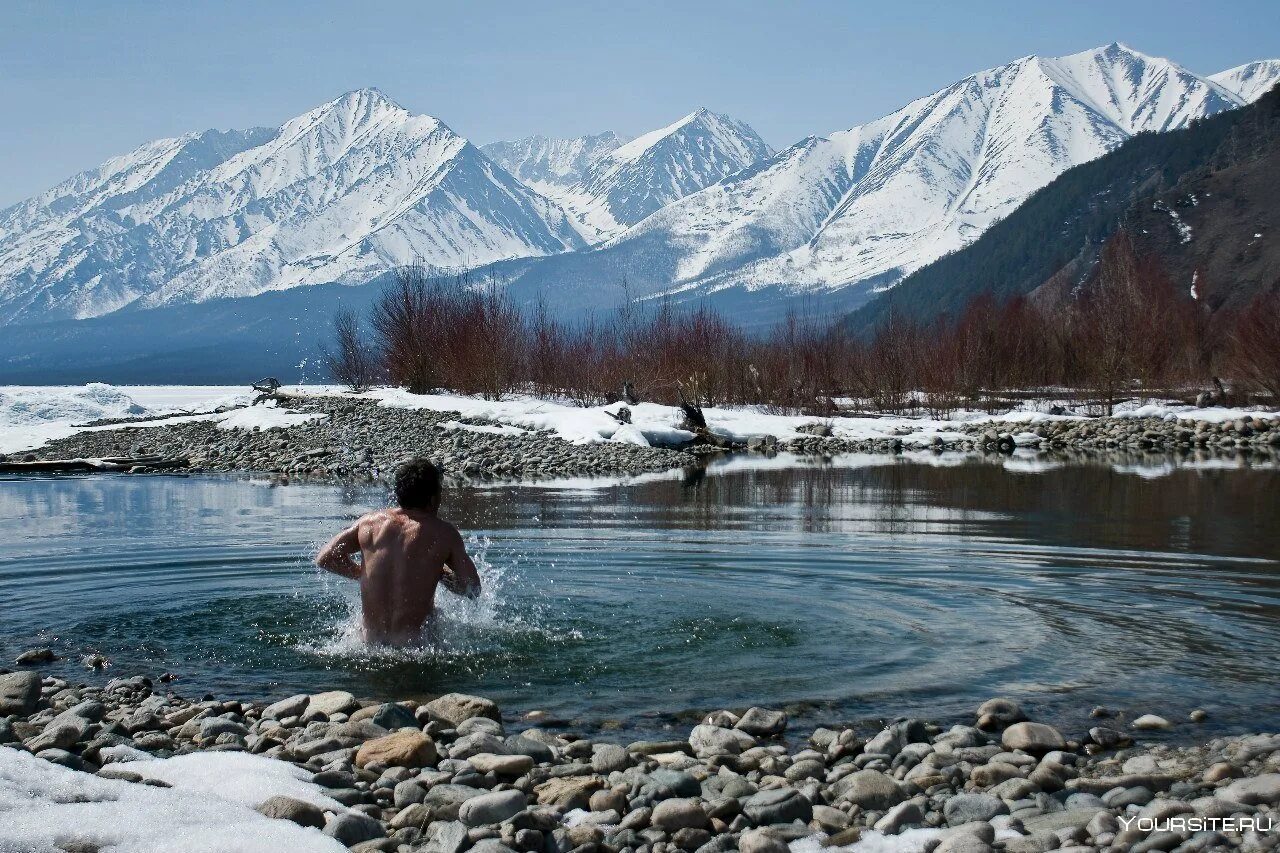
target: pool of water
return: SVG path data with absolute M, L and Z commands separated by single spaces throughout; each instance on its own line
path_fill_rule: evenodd
M 957 718 L 993 694 L 1020 696 L 1040 717 L 1077 725 L 1095 703 L 1182 718 L 1194 707 L 1208 708 L 1216 729 L 1275 730 L 1280 721 L 1280 471 L 1232 464 L 1037 463 L 964 457 L 733 460 L 707 471 L 675 472 L 612 485 L 584 482 L 454 490 L 444 512 L 464 529 L 487 586 L 480 602 L 462 602 L 444 593 L 441 644 L 430 652 L 400 653 L 366 649 L 354 636 L 355 585 L 312 568 L 309 557 L 328 534 L 387 498 L 380 488 L 274 483 L 242 478 L 109 476 L 0 480 L 0 654 L 9 661 L 23 648 L 49 644 L 65 658 L 51 670 L 77 680 L 93 680 L 78 659 L 92 651 L 111 659 L 107 675 L 175 673 L 179 693 L 262 698 L 341 687 L 369 697 L 408 698 L 459 690 L 489 695 L 510 711 L 541 709 L 581 724 L 655 730 L 706 709 L 767 703 L 819 722 L 869 720 L 908 713 Z

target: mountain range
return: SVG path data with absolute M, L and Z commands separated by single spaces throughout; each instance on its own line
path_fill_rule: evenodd
M 913 272 L 968 245 L 1064 171 L 1104 155 L 1138 134 L 1173 130 L 1257 99 L 1280 79 L 1280 61 L 1266 60 L 1206 76 L 1117 43 L 1061 58 L 1028 57 L 974 74 L 880 119 L 773 151 L 747 124 L 702 108 L 630 141 L 612 131 L 570 139 L 535 137 L 477 147 L 435 117 L 412 114 L 374 88 L 353 91 L 274 128 L 195 133 L 149 143 L 0 213 L 0 324 L 50 324 L 296 291 L 285 301 L 296 314 L 323 285 L 362 285 L 411 260 L 445 273 L 471 269 L 507 285 L 521 302 L 539 301 L 566 317 L 612 308 L 624 292 L 637 299 L 661 297 L 730 305 L 741 322 L 768 322 L 798 300 L 841 310 L 856 307 Z

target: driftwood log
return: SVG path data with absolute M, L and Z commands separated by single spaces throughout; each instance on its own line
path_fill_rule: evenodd
M 709 430 L 701 406 L 688 400 L 682 388 L 680 392 L 679 406 L 684 414 L 684 421 L 681 425 L 681 428 L 694 434 L 693 444 L 700 444 L 709 445 L 720 448 L 727 448 L 731 445 L 724 439 L 715 435 Z
M 190 461 L 185 458 L 172 458 L 155 456 L 135 457 L 83 458 L 61 460 L 9 461 L 0 462 L 0 473 L 81 473 L 114 472 L 139 473 L 162 470 L 170 470 L 187 467 Z

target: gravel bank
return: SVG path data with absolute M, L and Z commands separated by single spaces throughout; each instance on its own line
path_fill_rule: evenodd
M 292 397 L 288 409 L 312 420 L 263 429 L 227 429 L 205 420 L 146 426 L 148 419 L 100 423 L 118 428 L 79 433 L 47 444 L 36 450 L 12 455 L 9 461 L 154 456 L 184 460 L 181 467 L 193 472 L 257 472 L 325 479 L 375 479 L 387 477 L 404 458 L 420 454 L 433 458 L 452 477 L 470 480 L 531 480 L 575 476 L 618 476 L 696 465 L 702 456 L 730 450 L 770 454 L 781 451 L 814 456 L 832 456 L 844 453 L 896 453 L 909 450 L 1009 453 L 1019 449 L 1051 454 L 1173 454 L 1244 455 L 1268 461 L 1280 457 L 1280 419 L 1261 414 L 1223 423 L 1127 417 L 1023 423 L 995 421 L 959 424 L 939 433 L 908 425 L 896 427 L 887 435 L 857 439 L 837 435 L 823 422 L 801 425 L 802 435 L 781 440 L 772 435 L 754 435 L 728 449 L 703 446 L 664 448 L 619 442 L 569 443 L 551 430 L 535 431 L 450 412 L 380 406 L 374 401 L 331 396 Z
M 142 677 L 113 679 L 103 687 L 74 685 L 27 670 L 0 676 L 0 743 L 83 773 L 152 785 L 129 761 L 206 751 L 248 752 L 301 766 L 342 811 L 275 795 L 257 806 L 264 815 L 313 827 L 355 850 L 437 853 L 723 853 L 786 853 L 788 842 L 808 838 L 812 849 L 868 842 L 864 849 L 942 853 L 1138 851 L 1267 850 L 1280 841 L 1280 734 L 1222 738 L 1191 746 L 1152 744 L 1145 737 L 1175 726 L 1193 738 L 1198 714 L 1178 724 L 1150 715 L 1127 720 L 1095 708 L 1096 725 L 1085 732 L 1065 732 L 1030 721 L 1012 699 L 992 699 L 978 708 L 970 722 L 945 728 L 921 719 L 901 719 L 877 732 L 838 727 L 791 733 L 785 713 L 760 708 L 712 713 L 700 724 L 667 740 L 612 743 L 557 729 L 535 711 L 515 718 L 484 698 L 453 693 L 424 703 L 364 701 L 342 691 L 284 697 L 271 703 L 180 699 Z M 68 827 L 66 850 L 96 850 L 95 839 Z
M 97 458 L 154 455 L 188 459 L 186 469 L 195 472 L 261 472 L 324 478 L 374 479 L 388 476 L 401 461 L 413 455 L 427 455 L 443 466 L 446 473 L 473 479 L 534 479 L 570 476 L 635 474 L 693 464 L 697 457 L 689 452 L 617 442 L 571 444 L 549 431 L 524 431 L 474 418 L 462 418 L 458 413 L 383 407 L 374 402 L 333 397 L 301 397 L 289 403 L 289 410 L 321 417 L 291 426 L 260 430 L 226 429 L 206 420 L 151 426 L 82 432 L 13 457 L 41 459 Z

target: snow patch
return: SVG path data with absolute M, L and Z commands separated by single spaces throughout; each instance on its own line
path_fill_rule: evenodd
M 74 841 L 85 841 L 112 853 L 171 853 L 274 853 L 283 849 L 300 853 L 341 853 L 347 848 L 318 830 L 262 816 L 251 807 L 278 793 L 314 802 L 327 801 L 335 811 L 343 807 L 319 793 L 319 787 L 303 781 L 304 771 L 279 761 L 251 755 L 205 754 L 131 763 L 130 768 L 170 776 L 174 787 L 164 788 L 103 778 L 59 766 L 14 749 L 0 746 L 0 850 L 55 851 Z

